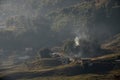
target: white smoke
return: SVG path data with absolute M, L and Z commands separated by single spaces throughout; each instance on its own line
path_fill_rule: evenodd
M 75 46 L 77 47 L 81 46 L 82 43 L 83 45 L 82 41 L 90 41 L 90 36 L 88 30 L 89 29 L 85 26 L 84 26 L 82 27 L 81 27 L 74 29 L 74 33 L 76 37 L 74 38 Z M 81 50 L 84 48 L 81 48 L 77 53 L 77 54 L 72 55 L 75 57 L 84 57 L 83 53 L 85 53 L 83 51 L 85 50 Z
M 77 37 L 75 37 L 74 42 L 75 42 L 75 46 L 79 46 L 80 45 L 79 40 L 79 38 Z

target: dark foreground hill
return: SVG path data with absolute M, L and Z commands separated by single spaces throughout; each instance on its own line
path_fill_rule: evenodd
M 79 79 L 86 80 L 97 80 L 95 79 L 100 80 L 109 80 L 107 79 L 114 80 L 119 80 L 120 75 L 118 74 L 120 74 L 120 70 L 114 70 L 112 71 L 111 71 L 107 73 L 101 73 L 103 74 L 98 73 L 94 73 L 80 74 L 71 76 L 61 75 L 63 74 L 59 75 L 61 74 L 58 75 L 53 72 L 55 71 L 47 71 L 43 72 L 45 71 L 37 72 L 22 72 L 10 74 L 6 76 L 0 78 L 0 80 L 58 80 L 56 79 L 61 80 L 66 80 L 64 79 L 71 80 L 81 80 Z M 118 77 L 117 78 L 117 79 L 114 78 Z
M 108 55 L 104 56 L 91 59 L 92 61 L 88 63 L 82 64 L 84 65 L 72 63 L 67 65 L 63 65 L 56 67 L 48 69 L 39 70 L 35 71 L 31 71 L 31 70 L 23 72 L 19 71 L 21 72 L 15 72 L 9 73 L 5 75 L 1 76 L 1 78 L 0 79 L 5 80 L 28 80 L 26 79 L 31 80 L 41 80 L 39 79 L 46 80 L 52 80 L 52 78 L 56 78 L 53 80 L 56 80 L 57 77 L 61 79 L 58 80 L 64 80 L 63 78 L 64 76 L 67 80 L 73 80 L 76 76 L 79 79 L 75 79 L 75 80 L 79 80 L 81 77 L 84 80 L 92 80 L 96 80 L 98 77 L 98 80 L 102 80 L 100 79 L 106 80 L 110 79 L 111 80 L 120 80 L 118 79 L 114 79 L 117 78 L 115 77 L 120 78 L 120 74 L 119 76 L 120 70 L 120 63 L 119 61 L 115 61 L 115 60 L 119 60 L 120 55 L 118 54 L 116 55 Z M 88 79 L 86 78 L 84 79 L 84 78 L 85 77 L 90 77 Z M 67 78 L 71 77 L 71 79 L 67 79 Z M 85 76 L 83 77 L 80 75 L 84 75 Z M 36 78 L 38 79 L 35 79 Z

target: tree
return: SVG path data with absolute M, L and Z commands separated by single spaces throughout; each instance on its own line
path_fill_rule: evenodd
M 51 50 L 47 48 L 42 48 L 44 49 L 40 49 L 40 51 L 38 53 L 41 58 L 51 58 L 51 55 L 52 51 Z
M 71 40 L 65 42 L 63 47 L 63 51 L 68 54 L 73 52 L 74 50 L 74 41 L 69 41 Z

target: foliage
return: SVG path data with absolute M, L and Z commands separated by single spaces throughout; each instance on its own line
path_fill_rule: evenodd
M 51 13 L 49 14 L 51 18 L 52 18 L 54 23 L 53 24 L 52 28 L 55 30 L 61 30 L 61 31 L 67 28 L 68 29 L 69 28 L 74 29 L 72 28 L 86 27 L 85 25 L 87 25 L 88 19 L 91 15 L 90 16 L 91 13 L 90 12 L 92 7 L 91 4 L 87 3 L 83 3 L 70 7 L 59 10 L 56 12 Z
M 51 50 L 47 48 L 44 48 L 40 50 L 38 54 L 39 54 L 41 58 L 50 58 L 51 56 L 52 51 Z
M 69 55 L 71 53 L 73 53 L 75 46 L 74 41 L 67 41 L 64 43 L 63 50 L 63 51 Z
M 117 3 L 119 3 L 119 1 L 107 1 L 107 3 L 103 4 L 99 7 L 96 7 L 95 3 L 92 2 L 94 1 L 80 0 L 33 0 L 14 0 L 13 3 L 14 4 L 18 2 L 22 6 L 24 5 L 26 9 L 30 9 L 30 14 L 32 15 L 27 14 L 27 16 L 23 14 L 24 12 L 20 15 L 18 14 L 14 15 L 15 12 L 13 7 L 13 12 L 8 11 L 8 10 L 5 12 L 7 15 L 12 14 L 12 16 L 8 16 L 6 21 L 5 21 L 7 28 L 6 30 L 1 30 L 0 33 L 5 35 L 1 35 L 0 38 L 1 49 L 2 48 L 7 48 L 9 47 L 7 46 L 12 46 L 8 48 L 19 48 L 31 47 L 35 48 L 48 47 L 59 45 L 65 40 L 69 38 L 70 39 L 74 37 L 72 36 L 76 36 L 76 32 L 77 34 L 77 36 L 81 36 L 83 34 L 90 36 L 90 38 L 95 38 L 99 41 L 104 41 L 102 40 L 108 38 L 108 34 L 110 34 L 109 36 L 112 34 L 118 33 L 120 29 L 119 28 L 119 22 L 120 20 L 119 15 L 120 11 Z M 11 29 L 14 25 L 15 29 Z M 8 30 L 8 28 L 10 29 L 13 31 Z M 79 30 L 79 33 L 76 31 Z M 117 7 L 115 6 L 116 4 L 117 6 Z M 22 1 L 22 5 L 21 3 Z

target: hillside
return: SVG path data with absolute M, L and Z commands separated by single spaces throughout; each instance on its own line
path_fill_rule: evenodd
M 119 18 L 120 10 L 120 6 L 119 8 L 120 3 L 119 0 L 57 0 L 53 1 L 47 0 L 38 0 L 40 1 L 34 0 L 26 0 L 24 3 L 24 0 L 18 1 L 19 0 L 11 1 L 8 0 L 4 1 L 2 0 L 0 8 L 2 9 L 0 13 L 2 13 L 1 17 L 0 26 L 5 26 L 5 29 L 1 27 L 0 34 L 0 43 L 2 48 L 15 49 L 19 49 L 27 47 L 37 48 L 46 47 L 51 47 L 56 46 L 62 44 L 65 40 L 69 39 L 73 39 L 76 36 L 80 36 L 78 37 L 83 38 L 91 40 L 95 40 L 101 43 L 102 42 L 106 39 L 115 34 L 119 33 L 120 27 L 119 29 L 120 21 L 120 16 Z M 19 46 L 15 45 L 19 43 Z
M 55 80 L 57 79 L 59 80 L 63 80 L 63 78 L 69 80 L 75 80 L 73 79 L 78 80 L 80 79 L 85 80 L 97 80 L 95 79 L 102 80 L 100 79 L 109 80 L 107 79 L 115 80 L 119 80 L 119 74 L 120 72 L 119 67 L 120 67 L 119 63 L 120 62 L 116 63 L 112 60 L 112 64 L 111 61 L 108 62 L 103 61 L 104 60 L 102 59 L 106 60 L 109 59 L 107 58 L 112 59 L 116 57 L 119 57 L 120 55 L 112 56 L 114 55 L 107 55 L 105 56 L 101 56 L 101 58 L 96 58 L 98 61 L 93 62 L 92 65 L 87 66 L 85 63 L 84 66 L 79 65 L 81 64 L 70 63 L 72 64 L 62 65 L 60 66 L 47 69 L 33 70 L 31 69 L 27 71 L 19 71 L 13 67 L 13 70 L 12 68 L 10 69 L 3 70 L 2 73 L 5 73 L 6 71 L 6 74 L 1 74 L 0 79 L 5 80 L 41 80 L 39 79 L 45 80 L 49 80 L 47 79 L 53 80 L 51 79 Z M 104 62 L 100 62 L 101 60 Z M 23 69 L 25 69 L 24 67 Z
M 67 32 L 71 31 L 71 32 L 75 33 L 76 36 L 81 36 L 79 37 L 84 38 L 86 35 L 88 40 L 88 37 L 96 39 L 101 42 L 102 41 L 107 38 L 114 34 L 119 33 L 119 23 L 120 19 L 119 14 L 120 12 L 119 1 L 115 0 L 116 1 L 106 0 L 99 0 L 91 1 L 87 0 L 89 1 L 84 1 L 75 5 L 69 6 L 71 7 L 66 7 L 57 11 L 54 12 L 49 15 L 53 20 L 53 29 L 57 29 L 58 30 Z
M 0 80 L 120 80 L 120 0 L 0 0 L 0 58 Z
M 115 52 L 119 52 L 120 50 L 120 34 L 117 34 L 117 35 L 106 41 L 102 46 L 103 48 L 111 50 Z

